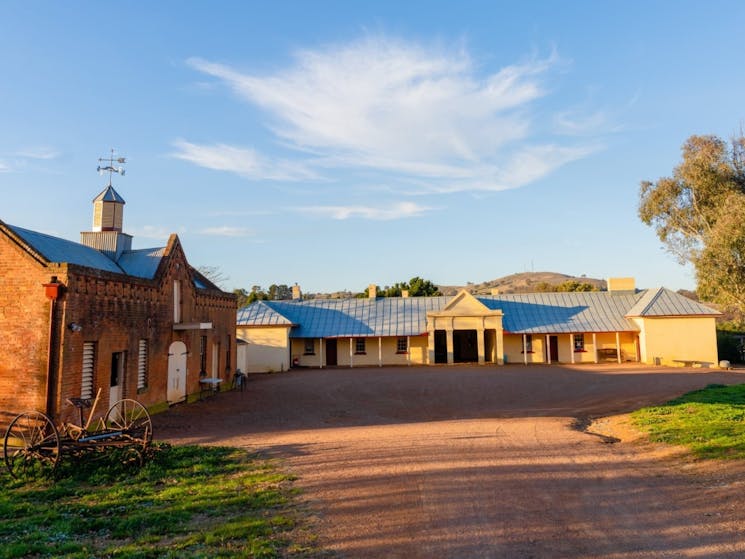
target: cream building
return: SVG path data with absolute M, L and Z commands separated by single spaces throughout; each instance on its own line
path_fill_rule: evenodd
M 293 367 L 371 366 L 469 363 L 492 364 L 635 362 L 660 365 L 694 365 L 715 367 L 718 363 L 715 324 L 717 311 L 664 288 L 637 290 L 632 278 L 615 278 L 608 281 L 608 292 L 590 292 L 472 295 L 464 290 L 452 297 L 378 298 L 372 285 L 370 299 L 299 299 L 288 301 L 260 301 L 238 310 L 237 336 L 245 342 L 239 350 L 238 365 L 245 371 L 281 371 Z

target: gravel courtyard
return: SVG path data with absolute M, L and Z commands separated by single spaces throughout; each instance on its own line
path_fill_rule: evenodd
M 645 443 L 617 415 L 714 383 L 745 383 L 745 372 L 650 368 L 631 365 L 552 367 L 510 365 L 502 367 L 433 367 L 300 370 L 271 375 L 250 375 L 246 392 L 229 392 L 154 416 L 156 439 L 175 443 L 234 445 L 281 459 L 286 468 L 296 474 L 324 547 L 348 558 L 614 558 L 745 557 L 745 465 L 739 462 L 714 463 L 694 461 L 678 449 Z

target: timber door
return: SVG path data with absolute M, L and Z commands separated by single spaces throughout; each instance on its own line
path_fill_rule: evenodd
M 559 358 L 558 347 L 558 336 L 549 336 L 549 343 L 548 352 L 551 364 L 552 363 L 558 362 Z
M 182 342 L 178 341 L 172 343 L 169 348 L 168 361 L 168 380 L 166 400 L 170 403 L 175 403 L 180 402 L 186 399 L 186 388 L 187 350 L 186 345 Z
M 326 339 L 326 366 L 337 366 L 337 339 Z

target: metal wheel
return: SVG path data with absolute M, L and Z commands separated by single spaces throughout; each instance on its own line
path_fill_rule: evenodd
M 51 476 L 60 459 L 61 453 L 61 444 L 58 432 L 50 418 L 41 412 L 32 411 L 20 414 L 13 419 L 6 432 L 3 445 L 5 464 L 11 476 L 15 478 L 21 478 L 25 477 L 39 479 Z
M 143 448 L 147 448 L 152 440 L 152 422 L 149 414 L 144 406 L 135 400 L 129 399 L 124 399 L 115 403 L 108 411 L 104 419 L 104 422 L 107 429 L 121 430 L 125 439 L 129 439 L 138 444 Z

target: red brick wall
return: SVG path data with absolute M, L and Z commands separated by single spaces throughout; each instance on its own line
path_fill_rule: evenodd
M 46 267 L 16 246 L 4 235 L 0 235 L 0 327 L 5 341 L 0 346 L 0 409 L 16 413 L 30 409 L 44 411 L 49 323 L 49 306 L 42 284 L 50 281 L 51 275 L 56 274 L 67 287 L 58 303 L 58 318 L 56 329 L 59 357 L 55 373 L 58 379 L 53 411 L 57 419 L 72 420 L 76 411 L 65 399 L 81 396 L 83 343 L 96 342 L 94 389 L 102 388 L 99 410 L 102 414 L 110 407 L 109 390 L 112 352 L 126 352 L 125 369 L 121 397 L 137 399 L 147 406 L 164 402 L 166 398 L 169 345 L 175 341 L 184 341 L 189 352 L 187 359 L 187 393 L 199 392 L 200 336 L 207 335 L 207 363 L 211 368 L 213 343 L 220 343 L 219 370 L 228 383 L 236 360 L 235 338 L 236 304 L 233 296 L 219 291 L 195 290 L 190 275 L 190 268 L 176 237 L 172 238 L 155 280 L 142 279 L 71 265 L 67 267 Z M 173 283 L 177 278 L 181 282 L 182 322 L 212 322 L 213 330 L 173 330 Z M 137 390 L 139 339 L 148 341 L 148 387 L 141 391 Z M 230 371 L 226 370 L 228 339 L 230 344 Z M 73 322 L 81 326 L 81 331 L 74 332 L 67 326 Z
M 46 267 L 42 265 L 9 237 L 0 233 L 0 330 L 3 339 L 0 345 L 0 424 L 4 424 L 8 416 L 27 410 L 45 411 L 48 343 L 50 327 L 50 301 L 46 296 L 43 284 L 50 282 L 54 275 L 63 283 L 66 279 L 66 268 L 57 266 Z

